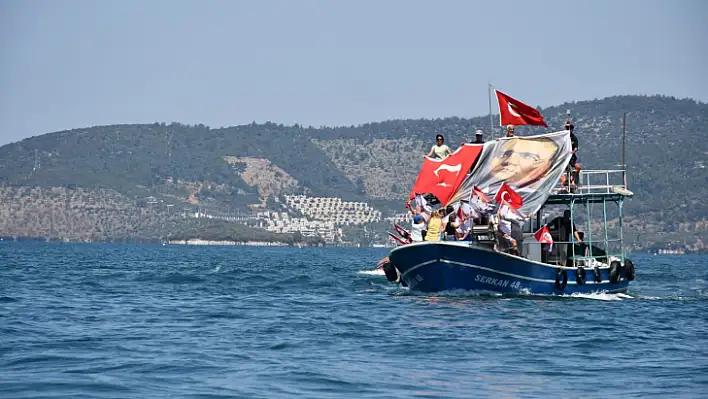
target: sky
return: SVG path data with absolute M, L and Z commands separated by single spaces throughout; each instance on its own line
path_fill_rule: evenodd
M 125 123 L 177 122 L 218 127 L 269 121 L 286 124 L 341 126 L 398 118 L 472 117 L 488 114 L 488 84 L 532 106 L 546 106 L 623 94 L 662 94 L 708 102 L 708 0 L 662 0 L 526 1 L 312 0 L 192 1 L 0 0 L 0 145 L 55 131 L 92 126 Z

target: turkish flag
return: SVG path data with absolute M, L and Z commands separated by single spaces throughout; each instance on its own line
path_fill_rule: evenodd
M 495 90 L 498 101 L 500 116 L 500 125 L 525 125 L 548 126 L 540 113 L 536 109 L 501 92 Z
M 547 226 L 548 225 L 544 225 L 544 227 L 540 229 L 536 232 L 535 231 L 534 236 L 539 243 L 544 243 L 549 244 L 548 250 L 550 253 L 553 243 L 554 245 L 554 241 L 551 235 Z
M 505 202 L 513 208 L 518 210 L 523 204 L 523 198 L 517 193 L 505 182 L 503 182 L 496 194 L 494 200 L 502 206 Z
M 472 165 L 479 155 L 483 147 L 482 145 L 464 144 L 450 155 L 443 160 L 426 157 L 419 173 L 418 177 L 410 194 L 409 199 L 413 199 L 416 194 L 432 193 L 444 207 L 449 201 L 465 178 Z
M 481 200 L 487 203 L 491 202 L 491 199 L 480 189 L 476 186 L 474 186 L 473 189 L 472 193 L 476 196 Z

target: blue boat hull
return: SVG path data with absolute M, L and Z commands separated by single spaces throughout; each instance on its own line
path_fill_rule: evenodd
M 398 270 L 403 281 L 414 291 L 429 293 L 448 291 L 488 291 L 509 294 L 555 294 L 559 295 L 579 293 L 607 292 L 611 293 L 626 292 L 629 282 L 620 272 L 621 278 L 616 283 L 610 283 L 610 266 L 600 267 L 601 282 L 594 281 L 594 269 L 585 268 L 586 279 L 582 285 L 576 281 L 577 268 L 554 266 L 499 252 L 467 242 L 422 242 L 400 246 L 392 250 L 389 256 L 391 262 Z M 563 274 L 567 279 L 567 283 L 563 284 Z

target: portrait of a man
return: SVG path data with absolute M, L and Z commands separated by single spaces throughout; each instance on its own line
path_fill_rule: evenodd
M 499 181 L 505 181 L 516 189 L 521 189 L 538 182 L 541 177 L 545 176 L 553 165 L 553 161 L 560 146 L 550 138 L 530 139 L 518 137 L 502 140 L 490 158 L 490 178 Z
M 506 183 L 523 198 L 523 204 L 520 211 L 527 215 L 536 211 L 544 202 L 559 179 L 570 158 L 571 152 L 571 143 L 567 130 L 542 135 L 521 137 L 517 136 L 503 138 L 485 143 L 485 147 L 473 170 L 468 176 L 457 193 L 453 196 L 453 200 L 467 199 L 471 195 L 473 187 L 479 187 L 487 196 L 494 196 L 503 183 Z

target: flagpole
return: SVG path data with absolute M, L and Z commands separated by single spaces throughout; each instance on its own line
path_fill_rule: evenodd
M 492 139 L 494 139 L 493 119 L 492 114 L 492 98 L 491 94 L 492 90 L 492 86 L 491 83 L 488 83 L 488 91 L 489 107 L 490 127 L 490 134 Z
M 626 112 L 624 112 L 622 122 L 622 171 L 624 188 L 626 189 L 627 187 L 626 166 L 625 155 L 625 144 L 626 122 Z

